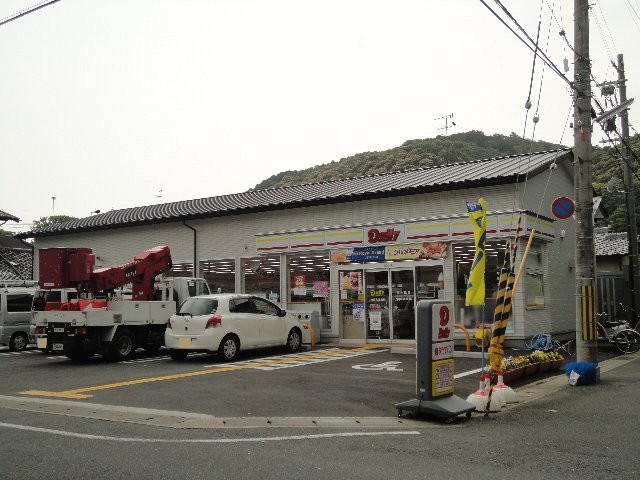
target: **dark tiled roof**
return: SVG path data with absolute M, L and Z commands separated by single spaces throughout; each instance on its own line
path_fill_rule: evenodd
M 627 232 L 613 232 L 603 231 L 596 229 L 594 233 L 594 238 L 595 256 L 628 255 L 628 237 Z
M 0 280 L 24 280 L 31 279 L 32 273 L 32 263 L 33 253 L 30 245 L 13 237 L 7 236 L 0 236 Z
M 116 210 L 50 226 L 44 231 L 19 234 L 23 238 L 36 237 L 139 225 L 224 216 L 254 212 L 280 210 L 308 206 L 459 189 L 474 186 L 501 184 L 524 180 L 526 175 L 535 175 L 546 169 L 551 163 L 570 157 L 570 148 L 552 151 L 450 164 L 383 174 L 350 178 L 340 180 L 283 187 L 155 205 Z
M 31 245 L 20 239 L 10 235 L 0 235 L 0 249 L 8 249 L 27 250 L 31 251 Z
M 17 222 L 21 221 L 20 220 L 19 218 L 12 215 L 4 211 L 0 210 L 0 221 L 4 221 L 11 220 Z

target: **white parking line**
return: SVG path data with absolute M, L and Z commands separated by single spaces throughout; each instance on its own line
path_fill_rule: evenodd
M 476 369 L 464 372 L 458 374 L 454 374 L 454 379 L 459 378 L 482 372 L 483 369 L 481 368 L 477 368 L 479 369 Z
M 211 443 L 246 443 L 274 441 L 305 440 L 309 440 L 352 437 L 366 437 L 400 435 L 420 435 L 419 431 L 389 431 L 367 432 L 345 432 L 322 434 L 299 435 L 268 437 L 232 438 L 188 439 L 134 438 L 136 437 L 114 437 L 102 435 L 97 435 L 87 434 L 15 424 L 4 423 L 0 423 L 0 427 L 4 428 L 48 434 L 60 436 L 76 438 L 84 440 L 95 440 L 134 443 L 200 443 L 204 444 Z
M 259 370 L 268 371 L 294 367 L 339 360 L 374 353 L 378 353 L 387 351 L 383 349 L 367 350 L 349 352 L 345 352 L 340 349 L 333 348 L 321 349 L 308 352 L 293 354 L 288 354 L 241 361 L 223 364 L 214 364 L 202 366 L 205 368 L 214 368 L 218 367 L 223 368 L 228 365 L 234 365 L 232 366 L 243 365 L 250 366 L 255 363 L 258 364 L 254 368 Z M 286 363 L 279 363 L 272 365 L 264 365 L 264 362 L 277 361 L 286 359 Z

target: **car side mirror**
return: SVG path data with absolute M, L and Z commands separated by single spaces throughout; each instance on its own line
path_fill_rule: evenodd
M 287 313 L 286 310 L 280 309 L 278 315 L 280 317 L 285 317 Z

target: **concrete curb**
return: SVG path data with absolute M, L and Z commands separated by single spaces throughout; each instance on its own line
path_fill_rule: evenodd
M 536 400 L 543 398 L 564 388 L 570 388 L 566 374 L 562 374 L 539 380 L 515 389 L 520 402 L 507 405 L 507 411 L 519 407 Z M 640 351 L 633 354 L 623 355 L 609 359 L 599 363 L 600 375 L 605 373 L 634 361 L 640 359 Z

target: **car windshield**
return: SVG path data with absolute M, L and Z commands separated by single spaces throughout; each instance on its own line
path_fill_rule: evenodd
M 188 314 L 193 316 L 202 315 L 206 315 L 215 313 L 218 307 L 218 300 L 211 298 L 192 298 L 187 299 L 180 308 L 179 314 Z

